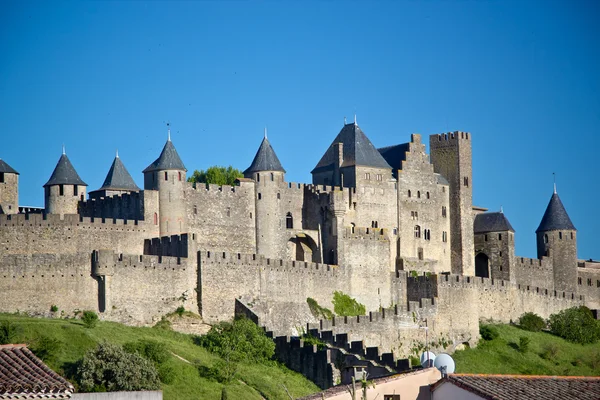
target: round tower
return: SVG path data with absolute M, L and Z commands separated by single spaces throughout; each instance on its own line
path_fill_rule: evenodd
M 256 206 L 256 233 L 257 253 L 272 258 L 279 258 L 283 256 L 277 251 L 284 230 L 294 228 L 294 215 L 281 215 L 280 198 L 280 191 L 283 186 L 285 172 L 267 137 L 266 128 L 264 137 L 258 150 L 250 166 L 244 172 L 244 177 L 255 180 Z M 296 216 L 298 222 L 300 216 Z
M 159 157 L 143 171 L 144 175 L 144 186 L 145 190 L 154 190 L 158 191 L 158 213 L 154 215 L 154 223 L 159 225 L 160 236 L 169 236 L 183 233 L 187 231 L 186 217 L 185 196 L 186 174 L 187 170 L 180 158 L 171 140 L 169 129 L 168 139 Z
M 0 214 L 14 214 L 18 213 L 18 181 L 19 173 L 0 158 Z
M 572 292 L 576 292 L 577 288 L 577 232 L 566 211 L 555 189 L 540 224 L 536 231 L 537 247 L 538 258 L 549 257 L 552 261 L 554 276 L 554 286 L 555 290 Z
M 77 214 L 78 210 L 78 202 L 85 200 L 87 188 L 87 184 L 81 180 L 66 154 L 63 147 L 63 152 L 48 182 L 44 185 L 45 195 L 45 212 L 48 214 Z

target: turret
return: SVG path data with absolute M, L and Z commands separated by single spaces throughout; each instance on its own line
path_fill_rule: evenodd
M 18 213 L 18 181 L 19 173 L 11 167 L 4 161 L 0 158 L 0 214 L 13 214 Z
M 275 258 L 282 257 L 277 251 L 279 247 L 277 240 L 287 228 L 293 228 L 293 215 L 288 218 L 282 214 L 280 191 L 283 186 L 285 171 L 280 162 L 267 137 L 266 128 L 264 137 L 256 154 L 251 164 L 244 172 L 244 177 L 255 180 L 256 201 L 256 233 L 257 253 L 268 257 Z M 296 216 L 297 220 L 301 216 Z
M 475 276 L 486 277 L 497 279 L 515 281 L 515 271 L 510 270 L 513 264 L 515 244 L 514 243 L 514 230 L 502 210 L 499 212 L 489 212 L 477 214 L 474 219 L 475 266 Z
M 117 152 L 116 156 L 110 168 L 103 185 L 98 189 L 89 193 L 90 198 L 94 198 L 107 197 L 115 195 L 119 195 L 124 193 L 139 192 L 140 188 L 136 185 L 128 171 L 121 160 Z
M 554 273 L 554 285 L 556 290 L 575 292 L 577 288 L 577 232 L 566 211 L 555 189 L 539 226 L 536 231 L 537 247 L 538 258 L 545 256 L 551 257 Z
M 48 182 L 44 185 L 45 193 L 45 212 L 48 214 L 76 214 L 78 210 L 78 202 L 85 199 L 87 187 L 87 183 L 83 182 L 77 173 L 63 149 L 63 153 L 60 158 Z
M 186 223 L 185 191 L 186 177 L 186 169 L 179 156 L 171 140 L 169 131 L 168 139 L 159 157 L 143 171 L 144 175 L 144 186 L 145 190 L 154 190 L 158 191 L 158 212 L 154 216 L 154 223 L 159 223 L 160 236 L 168 236 L 185 232 L 187 228 Z

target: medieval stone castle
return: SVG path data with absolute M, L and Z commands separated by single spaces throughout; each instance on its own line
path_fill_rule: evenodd
M 312 184 L 286 183 L 285 170 L 265 135 L 252 163 L 233 187 L 188 183 L 186 169 L 169 137 L 159 157 L 144 170 L 144 190 L 138 187 L 117 155 L 101 188 L 87 193 L 87 186 L 64 153 L 44 187 L 45 208 L 18 207 L 18 172 L 0 159 L 0 311 L 48 314 L 53 305 L 70 315 L 77 310 L 95 310 L 105 319 L 140 325 L 152 324 L 181 305 L 200 315 L 208 323 L 231 319 L 236 311 L 248 313 L 270 330 L 282 335 L 297 334 L 305 328 L 340 336 L 404 356 L 417 344 L 425 341 L 425 324 L 434 347 L 451 351 L 462 343 L 476 344 L 480 319 L 513 320 L 530 310 L 544 317 L 566 308 L 581 304 L 600 310 L 600 263 L 577 260 L 577 232 L 557 193 L 553 193 L 536 233 L 538 258 L 532 259 L 515 256 L 515 233 L 505 214 L 472 206 L 472 135 L 462 131 L 429 136 L 429 156 L 420 135 L 412 134 L 410 142 L 377 149 L 356 123 L 345 124 L 312 171 Z M 345 292 L 366 306 L 368 316 L 323 320 L 306 304 L 309 297 L 320 305 L 332 309 L 333 291 Z

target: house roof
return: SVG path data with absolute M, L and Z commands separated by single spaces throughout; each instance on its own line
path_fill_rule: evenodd
M 391 167 L 356 123 L 351 123 L 345 125 L 336 137 L 314 169 L 311 173 L 332 169 L 337 160 L 336 159 L 334 145 L 337 143 L 343 143 L 343 161 L 341 167 L 358 166 L 392 169 Z
M 131 176 L 118 155 L 117 155 L 114 160 L 111 166 L 103 184 L 98 190 L 125 190 L 138 191 L 141 189 L 136 185 Z
M 70 398 L 75 388 L 65 379 L 53 371 L 38 358 L 23 344 L 10 344 L 8 345 L 0 345 L 0 398 L 16 398 L 25 399 L 42 398 L 65 399 Z
M 69 159 L 65 153 L 63 153 L 60 158 L 48 182 L 43 187 L 62 184 L 78 185 L 87 186 L 86 182 L 83 182 L 74 168 Z
M 504 375 L 451 374 L 432 385 L 431 390 L 434 391 L 445 383 L 450 383 L 486 399 L 501 400 L 529 400 L 539 398 L 547 400 L 596 400 L 600 399 L 600 377 L 575 377 L 551 376 Z
M 376 149 L 379 150 L 378 151 L 389 165 L 394 169 L 402 169 L 402 161 L 406 161 L 406 154 L 409 150 L 409 143 L 400 144 Z
M 11 173 L 19 175 L 17 174 L 20 174 L 9 165 L 4 161 L 1 158 L 0 160 L 0 173 Z
M 493 232 L 510 231 L 514 232 L 513 228 L 503 212 L 486 212 L 484 213 L 480 213 L 475 216 L 474 223 L 474 233 L 482 233 Z
M 169 137 L 159 157 L 143 171 L 144 173 L 153 171 L 162 170 L 182 170 L 187 171 L 176 150 L 172 142 Z
M 262 141 L 256 154 L 251 164 L 244 172 L 245 175 L 261 171 L 275 171 L 286 172 L 282 166 L 274 150 L 271 145 L 266 136 L 265 136 Z
M 536 232 L 557 230 L 576 230 L 567 213 L 565 208 L 556 192 L 554 192 L 547 207 L 540 224 L 536 231 Z

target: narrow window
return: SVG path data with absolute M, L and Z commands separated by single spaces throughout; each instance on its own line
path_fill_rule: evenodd
M 445 186 L 442 186 L 442 192 L 445 193 Z
M 468 177 L 464 177 L 463 181 L 464 185 L 464 186 L 468 187 L 469 185 L 469 181 Z
M 488 241 L 488 236 L 486 233 L 484 236 L 484 241 L 488 242 L 486 241 Z
M 291 213 L 289 211 L 286 215 L 286 228 L 289 229 L 293 229 L 293 217 Z
M 419 216 L 418 217 L 418 212 L 415 211 L 415 219 L 418 220 Z
M 258 200 L 261 200 L 262 198 L 262 197 L 261 193 L 258 193 Z
M 429 199 L 430 199 L 430 194 L 428 191 L 426 194 L 426 198 Z
M 587 281 L 588 286 L 592 286 L 592 279 L 590 278 L 588 278 Z
M 197 207 L 195 204 L 193 210 L 194 214 L 197 214 Z
M 500 251 L 499 254 L 500 257 L 502 257 L 502 251 Z
M 414 220 L 415 218 L 415 214 L 414 216 L 415 212 L 413 211 L 411 211 L 411 219 Z
M 230 209 L 228 206 L 227 211 L 227 217 L 230 217 Z
M 272 181 L 274 181 L 274 173 L 270 173 L 271 182 Z
M 548 242 L 548 235 L 546 234 L 544 234 L 544 243 L 547 244 Z
M 582 283 L 582 278 L 580 277 L 578 277 L 578 285 L 581 285 Z
M 444 219 L 447 215 L 447 211 L 446 206 L 442 206 L 442 217 L 444 217 Z
M 78 194 L 78 185 L 74 185 L 73 190 L 73 196 L 77 196 Z
M 416 225 L 414 229 L 415 238 L 420 238 L 421 236 L 421 230 L 420 226 Z
M 250 214 L 250 219 L 254 218 L 253 217 L 253 215 L 251 212 Z
M 59 187 L 59 195 L 62 196 L 64 195 L 64 185 L 60 184 Z
M 443 231 L 442 239 L 444 243 L 447 242 L 447 232 L 445 231 Z
M 260 182 L 260 174 L 257 173 L 257 182 Z
M 351 233 L 354 234 L 355 232 L 355 224 L 353 223 L 351 223 Z
M 277 198 L 278 200 L 281 199 L 280 193 L 277 193 Z
M 5 178 L 4 173 L 0 173 L 0 183 L 4 183 L 5 182 Z
M 574 235 L 572 231 L 570 234 L 571 238 L 572 241 L 574 239 Z
M 423 260 L 424 259 L 423 248 L 418 248 L 418 258 L 419 260 Z
M 164 173 L 164 180 L 167 181 L 168 181 L 168 173 L 166 170 Z
M 417 194 L 417 198 L 420 198 L 420 191 L 418 191 Z
M 154 225 L 157 225 L 158 223 L 158 218 L 157 213 L 154 213 L 154 217 L 153 219 Z
M 562 232 L 559 232 L 559 239 L 562 240 Z
M 498 235 L 498 240 L 502 241 L 500 240 L 502 240 L 502 235 L 500 232 Z
M 410 199 L 411 195 L 411 190 L 408 190 L 408 196 Z
M 178 180 L 181 181 L 182 180 L 182 176 L 181 172 L 178 172 Z

